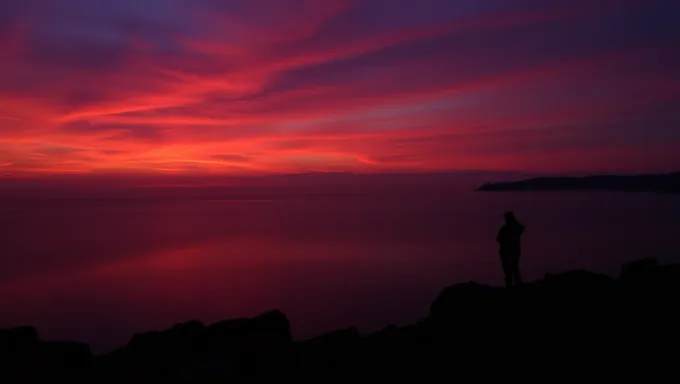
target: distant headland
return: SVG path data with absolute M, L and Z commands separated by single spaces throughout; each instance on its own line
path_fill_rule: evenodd
M 665 193 L 680 193 L 680 172 L 663 174 L 627 175 L 602 175 L 579 177 L 546 177 L 526 179 L 521 181 L 509 182 L 487 183 L 476 189 L 476 191 L 583 191 L 588 190 Z

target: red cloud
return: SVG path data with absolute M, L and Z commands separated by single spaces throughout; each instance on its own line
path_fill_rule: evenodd
M 187 14 L 129 20 L 96 12 L 97 19 L 86 19 L 97 7 L 83 9 L 81 19 L 68 12 L 47 13 L 15 12 L 1 23 L 0 100 L 0 158 L 3 174 L 116 171 L 219 173 L 266 171 L 349 170 L 353 171 L 479 169 L 582 168 L 599 148 L 608 154 L 608 164 L 616 169 L 630 163 L 628 157 L 661 149 L 678 138 L 670 126 L 679 120 L 678 112 L 662 106 L 678 101 L 675 44 L 669 42 L 675 30 L 662 33 L 640 21 L 637 33 L 616 29 L 617 23 L 632 22 L 653 5 L 635 4 L 614 15 L 611 1 L 574 4 L 560 1 L 553 9 L 534 2 L 466 14 L 436 1 L 421 4 L 432 9 L 401 18 L 401 10 L 380 8 L 375 0 L 299 1 L 260 0 L 216 6 L 212 1 L 199 1 L 182 9 Z M 377 20 L 365 15 L 384 12 L 385 19 Z M 631 142 L 646 143 L 636 148 Z

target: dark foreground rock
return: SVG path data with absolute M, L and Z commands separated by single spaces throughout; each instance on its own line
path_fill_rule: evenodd
M 40 340 L 34 328 L 26 327 L 0 331 L 0 383 L 92 382 L 92 383 L 328 383 L 409 381 L 417 383 L 491 380 L 495 379 L 525 381 L 612 380 L 676 381 L 679 375 L 677 366 L 680 329 L 678 306 L 680 295 L 680 265 L 659 265 L 653 258 L 624 265 L 618 279 L 580 270 L 553 275 L 512 290 L 482 285 L 471 282 L 454 285 L 443 290 L 431 305 L 430 313 L 419 323 L 402 327 L 390 326 L 371 335 L 362 335 L 354 328 L 339 330 L 302 342 L 293 342 L 287 317 L 279 311 L 270 311 L 255 318 L 230 320 L 208 325 L 195 321 L 178 324 L 168 330 L 135 334 L 127 345 L 107 355 L 92 356 L 87 345 L 79 343 L 54 343 Z

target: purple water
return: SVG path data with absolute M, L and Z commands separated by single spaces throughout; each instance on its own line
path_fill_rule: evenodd
M 134 332 L 168 327 L 177 322 L 196 318 L 207 323 L 228 318 L 254 315 L 274 307 L 283 310 L 291 320 L 294 337 L 301 339 L 332 329 L 354 325 L 367 333 L 391 323 L 402 324 L 422 319 L 438 292 L 447 285 L 472 279 L 500 285 L 502 279 L 494 238 L 505 210 L 512 209 L 527 228 L 521 269 L 528 280 L 575 267 L 616 274 L 622 262 L 653 255 L 664 261 L 680 261 L 680 196 L 599 192 L 541 193 L 476 193 L 461 189 L 389 189 L 351 194 L 312 194 L 291 196 L 211 197 L 186 195 L 181 198 L 34 200 L 5 200 L 0 205 L 0 327 L 32 323 L 45 338 L 89 341 L 97 353 L 125 344 Z

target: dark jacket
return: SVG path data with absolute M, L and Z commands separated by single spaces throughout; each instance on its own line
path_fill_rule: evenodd
M 524 232 L 524 226 L 520 223 L 516 221 L 506 223 L 499 231 L 496 238 L 500 246 L 500 250 L 501 256 L 506 255 L 514 255 L 518 256 L 521 252 L 521 238 Z

